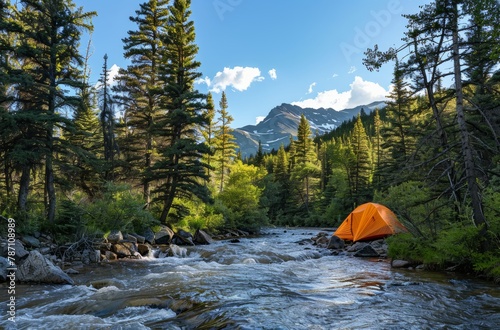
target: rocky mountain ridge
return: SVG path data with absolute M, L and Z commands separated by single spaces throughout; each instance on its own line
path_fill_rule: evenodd
M 321 135 L 331 131 L 340 125 L 345 121 L 353 118 L 363 109 L 367 114 L 377 108 L 382 109 L 387 105 L 382 101 L 347 109 L 338 111 L 330 108 L 324 109 L 302 108 L 298 106 L 284 103 L 272 109 L 264 120 L 255 125 L 248 125 L 234 130 L 233 134 L 240 149 L 242 157 L 247 157 L 256 154 L 260 140 L 264 152 L 269 152 L 278 149 L 282 143 L 286 146 L 290 143 L 290 137 L 296 138 L 298 125 L 302 114 L 304 114 L 310 123 L 311 129 L 314 135 Z

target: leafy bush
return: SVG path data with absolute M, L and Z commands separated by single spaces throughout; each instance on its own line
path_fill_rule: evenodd
M 426 242 L 421 239 L 414 236 L 410 233 L 402 233 L 397 235 L 391 236 L 387 238 L 388 248 L 388 256 L 395 259 L 402 259 L 407 260 L 413 262 L 423 262 L 423 257 L 424 245 Z
M 228 226 L 232 227 L 245 228 L 251 230 L 256 230 L 267 223 L 267 208 L 261 207 L 260 203 L 260 199 L 262 195 L 263 188 L 259 187 L 258 182 L 263 179 L 266 174 L 265 169 L 250 165 L 244 165 L 241 161 L 237 161 L 231 168 L 231 173 L 227 183 L 224 189 L 216 198 L 222 205 L 218 205 L 217 207 L 225 217 Z
M 224 225 L 224 218 L 222 214 L 217 212 L 213 205 L 206 204 L 196 199 L 192 200 L 184 199 L 178 199 L 174 202 L 183 210 L 182 216 L 176 215 L 177 221 L 170 224 L 176 228 L 181 228 L 187 231 L 194 232 L 199 229 L 207 229 L 213 231 L 215 231 Z M 171 218 L 169 213 L 169 220 Z
M 85 215 L 86 224 L 88 227 L 98 229 L 107 232 L 114 229 L 118 229 L 124 231 L 129 231 L 142 232 L 146 227 L 150 227 L 158 222 L 151 214 L 151 213 L 144 208 L 145 204 L 140 194 L 132 191 L 128 185 L 120 185 L 108 184 L 105 191 L 100 199 L 94 201 L 87 206 L 87 211 Z
M 458 223 L 446 230 L 442 230 L 439 234 L 437 240 L 432 244 L 432 248 L 425 249 L 424 261 L 428 264 L 435 264 L 440 268 L 451 265 L 467 269 L 467 268 L 471 268 L 475 258 L 481 249 L 481 241 L 478 229 L 469 224 Z
M 57 214 L 56 220 L 53 225 L 46 223 L 46 229 L 54 235 L 56 242 L 63 243 L 75 241 L 78 237 L 86 231 L 85 208 L 70 200 L 64 200 L 60 202 Z

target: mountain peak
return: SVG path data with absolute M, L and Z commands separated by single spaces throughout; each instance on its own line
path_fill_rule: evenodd
M 317 109 L 309 108 L 301 108 L 300 106 L 284 103 L 273 108 L 264 119 L 256 125 L 248 125 L 234 130 L 235 142 L 239 145 L 242 156 L 246 157 L 256 153 L 258 149 L 259 141 L 261 142 L 263 151 L 268 152 L 278 149 L 281 144 L 287 145 L 290 140 L 290 136 L 296 138 L 298 124 L 303 113 L 310 123 L 312 133 L 322 135 L 338 127 L 341 123 L 354 117 L 363 109 L 368 113 L 372 111 L 376 108 L 382 108 L 386 106 L 385 102 L 381 101 L 348 109 L 338 111 L 331 108 L 321 108 Z

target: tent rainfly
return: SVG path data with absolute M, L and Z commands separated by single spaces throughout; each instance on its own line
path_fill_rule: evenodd
M 395 214 L 388 208 L 380 204 L 374 203 L 367 203 L 359 206 L 352 211 L 342 223 L 335 232 L 334 235 L 345 240 L 354 241 L 372 240 L 403 232 L 407 232 L 407 229 L 398 220 Z

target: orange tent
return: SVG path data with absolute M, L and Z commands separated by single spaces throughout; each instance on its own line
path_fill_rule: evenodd
M 381 238 L 394 234 L 408 231 L 398 220 L 395 214 L 389 209 L 381 204 L 373 203 L 367 203 L 359 206 L 352 211 L 338 228 L 334 234 L 340 238 L 351 241 L 370 240 Z

